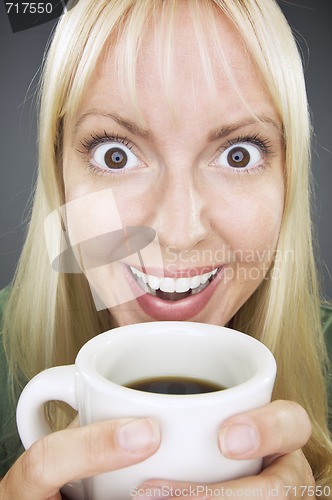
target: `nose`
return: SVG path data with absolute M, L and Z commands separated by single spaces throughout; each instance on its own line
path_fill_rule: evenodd
M 208 192 L 204 191 L 204 186 L 199 185 L 199 180 L 189 173 L 183 172 L 174 175 L 168 175 L 162 182 L 161 196 L 158 201 L 157 208 L 155 215 L 154 227 L 157 232 L 160 244 L 164 247 L 169 248 L 176 252 L 191 250 L 200 242 L 207 238 L 210 232 L 210 227 L 208 217 Z

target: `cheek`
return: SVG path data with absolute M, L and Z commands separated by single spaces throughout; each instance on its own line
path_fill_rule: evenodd
M 70 146 L 64 148 L 63 171 L 63 177 L 65 194 L 65 198 L 67 203 L 80 198 L 84 198 L 84 197 L 97 192 L 105 188 L 105 182 L 101 183 L 99 178 L 95 175 L 92 175 L 87 166 L 82 160 L 77 159 Z
M 105 237 L 99 238 L 122 228 L 122 223 L 118 208 L 112 191 L 102 179 L 92 174 L 65 149 L 63 174 L 64 178 L 65 195 L 66 203 L 63 209 L 63 214 L 72 247 L 85 241 L 92 240 L 91 246 L 85 248 L 89 258 L 91 253 L 102 254 L 106 245 Z
M 91 175 L 89 171 L 82 172 L 82 166 L 68 159 L 64 168 L 64 177 L 66 201 L 62 214 L 73 251 L 82 269 L 89 271 L 87 276 L 90 282 L 99 290 L 96 284 L 104 282 L 95 269 L 103 265 L 103 272 L 105 276 L 115 270 L 105 267 L 121 261 L 128 256 L 136 253 L 137 247 L 141 250 L 149 245 L 155 239 L 155 234 L 150 232 L 140 232 L 128 235 L 127 226 L 138 226 L 147 225 L 147 214 L 155 204 L 147 194 L 146 184 L 134 179 L 135 176 L 128 175 L 125 184 L 122 180 L 116 181 L 105 176 Z
M 246 253 L 251 253 L 264 250 L 268 248 L 272 250 L 276 247 L 279 234 L 283 211 L 284 197 L 283 184 L 280 182 L 276 183 L 262 183 L 259 189 L 254 189 L 242 190 L 224 197 L 219 203 L 218 217 L 216 220 L 217 228 L 217 232 L 232 249 L 240 251 L 245 258 Z
M 118 178 L 105 175 L 96 175 L 79 162 L 71 157 L 69 152 L 64 161 L 64 175 L 65 197 L 67 204 L 74 201 L 81 211 L 80 227 L 84 218 L 84 227 L 79 228 L 83 233 L 91 230 L 93 234 L 99 230 L 106 232 L 120 226 L 132 226 L 145 224 L 153 217 L 157 201 L 160 197 L 160 186 L 151 176 L 142 174 L 136 175 L 129 174 L 119 175 Z

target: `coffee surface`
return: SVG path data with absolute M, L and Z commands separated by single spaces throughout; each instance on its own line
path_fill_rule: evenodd
M 226 389 L 224 386 L 213 382 L 201 379 L 188 377 L 170 376 L 166 376 L 164 377 L 155 377 L 142 379 L 125 384 L 126 387 L 137 390 L 147 392 L 154 393 L 175 395 L 198 394 L 214 392 Z

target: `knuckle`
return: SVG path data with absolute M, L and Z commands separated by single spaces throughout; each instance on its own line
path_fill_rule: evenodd
M 310 420 L 308 414 L 302 406 L 294 401 L 289 401 L 288 403 L 293 410 L 295 415 L 297 415 L 298 423 L 307 428 L 310 432 L 311 434 L 311 425 Z
M 268 498 L 275 496 L 280 499 L 287 499 L 289 500 L 298 496 L 304 497 L 307 491 L 313 492 L 315 488 L 316 484 L 311 468 L 301 449 L 287 455 L 287 461 L 284 460 L 286 456 L 281 457 L 274 462 L 270 468 L 265 470 L 262 474 L 264 476 L 265 484 L 265 491 L 269 492 Z
M 303 426 L 302 427 L 302 431 L 305 435 L 307 439 L 308 440 L 311 435 L 312 431 L 312 428 L 310 420 L 308 415 L 306 411 L 302 406 L 295 402 L 290 402 L 291 406 L 293 406 L 294 410 L 294 412 L 297 416 L 299 425 Z
M 261 482 L 259 491 L 262 492 L 263 498 L 266 500 L 271 500 L 271 495 L 277 497 L 278 499 L 283 500 L 287 498 L 285 488 L 284 488 L 282 479 L 276 474 L 270 474 L 260 478 Z
M 316 486 L 316 481 L 315 479 L 312 471 L 310 467 L 310 472 L 307 477 L 306 481 L 306 485 L 312 488 L 315 488 Z
M 302 486 L 306 490 L 308 488 L 313 488 L 317 485 L 311 468 L 305 456 L 302 451 L 303 450 L 299 450 L 294 453 L 295 459 L 293 469 L 294 473 L 296 473 L 297 484 Z
M 278 430 L 282 431 L 281 430 L 290 426 L 290 424 L 297 429 L 296 435 L 301 437 L 302 447 L 308 441 L 310 437 L 312 432 L 312 428 L 310 420 L 308 415 L 305 409 L 301 405 L 296 402 L 292 401 L 277 401 L 276 403 L 278 406 L 278 410 L 275 414 L 275 420 L 273 423 L 276 430 L 276 435 Z
M 48 466 L 47 468 L 49 451 L 48 450 L 47 439 L 41 439 L 32 445 L 28 451 L 23 455 L 21 464 L 23 480 L 26 482 L 28 487 L 35 488 L 37 484 L 43 487 L 49 487 L 48 480 L 48 472 L 47 474 Z
M 316 481 L 312 470 L 310 465 L 301 449 L 300 451 L 299 449 L 299 468 L 301 479 L 301 484 L 306 485 L 304 486 L 312 488 L 316 487 Z
M 288 427 L 289 419 L 289 414 L 282 404 L 277 410 L 278 411 L 274 411 L 269 414 L 269 418 L 264 420 L 260 422 L 263 433 L 263 437 L 269 436 L 273 436 L 274 445 L 277 450 L 281 449 L 283 445 L 284 435 L 284 429 Z
M 108 465 L 110 461 L 110 454 L 116 452 L 116 425 L 111 421 L 106 424 L 108 425 L 98 426 L 88 426 L 82 429 L 83 459 L 89 466 L 90 470 L 98 473 Z

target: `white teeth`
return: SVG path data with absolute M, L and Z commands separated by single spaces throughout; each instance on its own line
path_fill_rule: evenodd
M 202 276 L 198 275 L 190 279 L 191 283 L 190 284 L 190 288 L 193 288 L 191 289 L 198 287 L 201 283 L 201 277 Z
M 201 278 L 200 282 L 201 284 L 205 284 L 209 278 L 212 274 L 210 273 L 206 273 L 202 275 Z
M 148 283 L 151 289 L 152 288 L 154 290 L 158 290 L 156 289 L 160 288 L 160 279 L 152 275 L 147 275 L 148 279 Z
M 143 281 L 143 283 L 148 284 L 151 289 L 154 290 L 160 289 L 161 291 L 171 293 L 175 292 L 180 293 L 186 292 L 192 289 L 194 293 L 200 291 L 211 277 L 211 276 L 215 275 L 219 268 L 217 268 L 210 272 L 202 275 L 197 275 L 191 278 L 178 278 L 176 279 L 167 277 L 165 278 L 163 277 L 159 278 L 153 275 L 147 274 L 142 272 L 131 266 L 130 265 L 131 272 Z
M 182 278 L 175 280 L 176 282 L 176 286 L 175 291 L 178 293 L 188 292 L 191 287 L 191 279 L 189 278 Z
M 171 278 L 165 278 L 161 280 L 159 288 L 163 291 L 165 292 L 169 292 L 171 293 L 175 291 L 175 279 Z
M 136 270 L 136 274 L 139 278 L 143 278 L 144 273 L 138 270 Z
M 146 274 L 142 273 L 143 275 L 141 279 L 142 279 L 145 284 L 149 283 L 148 282 L 148 276 Z

